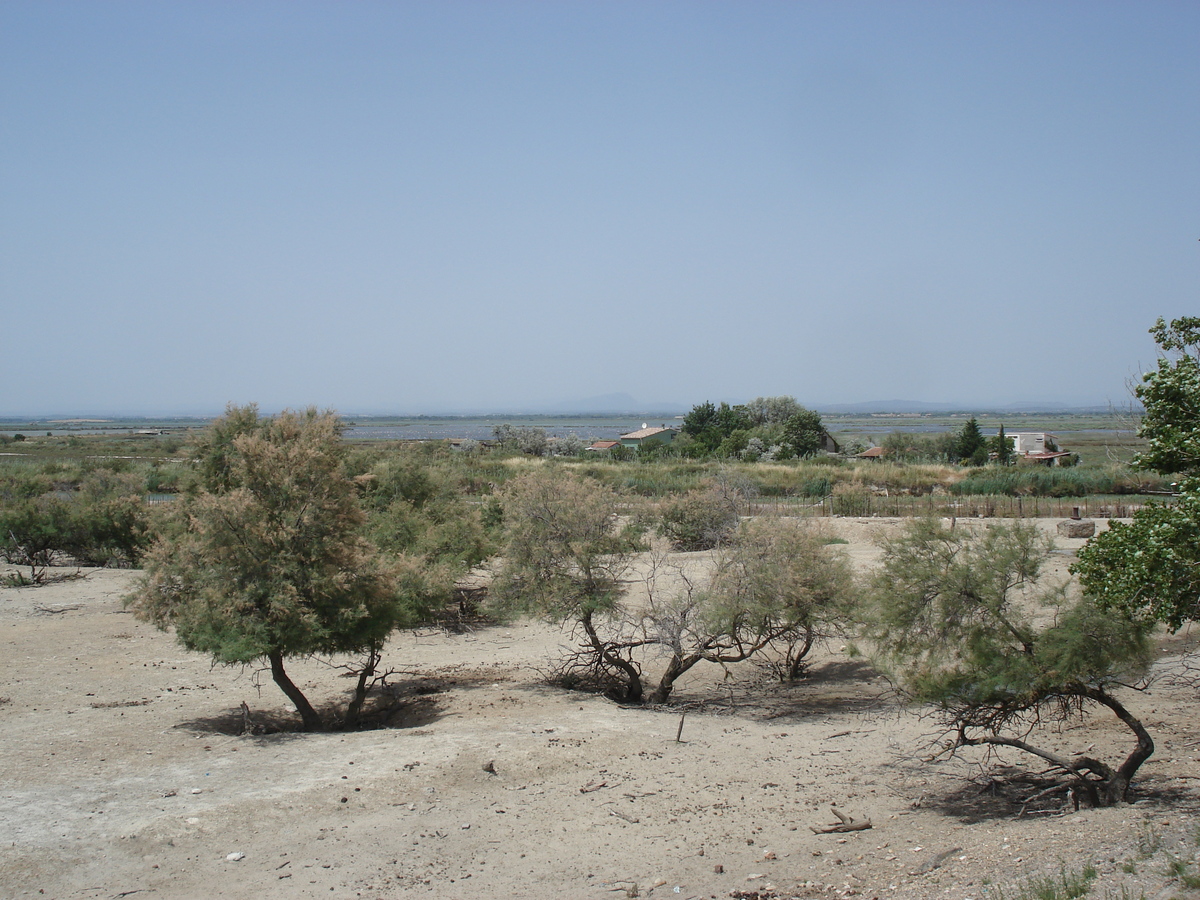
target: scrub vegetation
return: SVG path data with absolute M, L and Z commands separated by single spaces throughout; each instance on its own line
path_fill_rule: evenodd
M 564 658 L 547 663 L 556 684 L 605 693 L 625 704 L 667 704 L 688 672 L 755 660 L 786 681 L 804 678 L 811 649 L 832 634 L 855 641 L 910 701 L 938 710 L 951 738 L 947 749 L 1015 747 L 1049 764 L 1040 792 L 1068 791 L 1079 802 L 1103 806 L 1124 800 L 1154 741 L 1119 693 L 1147 673 L 1150 628 L 1160 620 L 1173 627 L 1196 618 L 1189 566 L 1154 566 L 1156 594 L 1125 593 L 1121 573 L 1152 531 L 1162 560 L 1195 541 L 1192 441 L 1200 426 L 1174 408 L 1200 394 L 1194 375 L 1198 322 L 1158 326 L 1164 361 L 1139 392 L 1151 414 L 1144 430 L 1149 449 L 1132 467 L 1116 462 L 1056 469 L 1014 464 L 1006 430 L 986 436 L 974 417 L 944 436 L 889 438 L 884 459 L 832 454 L 821 418 L 789 397 L 760 398 L 742 406 L 702 404 L 691 410 L 676 441 L 609 454 L 589 453 L 577 437 L 554 438 L 531 426 L 497 426 L 495 442 L 350 442 L 336 414 L 311 410 L 262 417 L 254 406 L 236 407 L 185 441 L 164 434 L 136 439 L 139 452 L 117 453 L 131 438 L 25 437 L 18 455 L 0 458 L 0 550 L 20 583 L 44 583 L 61 564 L 141 567 L 145 573 L 128 602 L 136 613 L 216 663 L 267 668 L 309 730 L 364 727 L 389 674 L 383 650 L 394 631 L 449 618 L 537 616 L 575 635 Z M 1050 547 L 1034 528 L 1017 523 L 981 526 L 962 520 L 1078 497 L 1100 504 L 1167 489 L 1173 475 L 1184 476 L 1182 502 L 1152 504 L 1128 526 L 1115 526 L 1080 556 L 1084 593 L 1042 577 Z M 884 506 L 948 517 L 916 517 L 885 544 L 876 576 L 856 578 L 844 553 L 814 518 L 878 514 Z M 1105 708 L 1132 732 L 1135 747 L 1123 760 L 1065 755 L 1036 741 L 1038 730 Z M 354 678 L 343 705 L 319 711 L 287 673 L 290 660 L 329 659 Z

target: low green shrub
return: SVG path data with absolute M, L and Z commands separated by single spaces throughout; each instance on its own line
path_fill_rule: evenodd
M 63 554 L 84 565 L 103 566 L 107 565 L 130 566 L 138 564 L 151 536 L 151 514 L 143 499 L 143 484 L 138 476 L 96 468 L 73 486 L 50 481 L 44 474 L 23 480 L 6 479 L 0 511 L 0 557 L 12 564 L 30 568 L 30 579 L 37 583 L 44 579 L 44 570 L 54 564 L 58 555 Z M 30 492 L 33 487 L 43 488 L 39 494 Z

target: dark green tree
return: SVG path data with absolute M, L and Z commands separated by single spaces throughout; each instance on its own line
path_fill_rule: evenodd
M 710 400 L 703 403 L 696 405 L 685 415 L 681 427 L 682 433 L 689 435 L 698 441 L 716 429 L 717 408 Z
M 970 417 L 959 432 L 957 448 L 957 455 L 959 459 L 966 461 L 972 461 L 979 450 L 985 448 L 986 440 L 981 431 L 975 417 Z
M 1162 351 L 1154 369 L 1144 375 L 1133 392 L 1146 408 L 1139 432 L 1150 446 L 1134 460 L 1134 466 L 1180 476 L 1178 501 L 1174 504 L 1150 503 L 1135 513 L 1131 523 L 1115 522 L 1081 549 L 1074 569 L 1089 596 L 1106 608 L 1119 609 L 1176 629 L 1191 621 L 1200 621 L 1200 370 L 1200 318 L 1186 317 L 1166 323 L 1161 317 L 1150 331 Z
M 1165 624 L 1174 631 L 1189 622 L 1200 621 L 1200 491 L 1188 490 L 1174 506 L 1152 502 L 1136 512 L 1130 523 L 1110 521 L 1109 528 L 1092 539 L 1080 550 L 1073 568 L 1087 593 L 1097 604 Z
M 273 418 L 259 417 L 256 407 L 232 407 L 197 442 L 200 483 L 191 496 L 180 501 L 174 519 L 147 554 L 144 579 L 127 600 L 138 616 L 163 628 L 174 627 L 179 642 L 226 665 L 268 661 L 274 681 L 298 709 L 306 730 L 320 730 L 325 722 L 285 671 L 285 660 L 317 654 L 367 653 L 369 662 L 361 674 L 349 712 L 357 714 L 381 644 L 396 627 L 413 620 L 418 579 L 387 564 L 360 534 L 364 521 L 356 484 L 341 470 L 340 422 L 333 413 L 285 412 Z
M 809 456 L 821 451 L 825 432 L 820 415 L 814 411 L 801 407 L 799 411 L 792 414 L 783 424 L 783 440 L 792 450 L 796 456 Z
M 988 443 L 990 455 L 994 457 L 997 463 L 1001 465 L 1007 465 L 1011 462 L 1013 453 L 1013 440 L 1007 437 L 1003 425 L 1001 425 L 997 434 Z
M 723 439 L 716 449 L 716 455 L 723 458 L 738 458 L 746 448 L 752 435 L 748 430 L 739 428 L 732 431 Z
M 749 410 L 742 406 L 731 406 L 723 401 L 718 407 L 707 401 L 696 406 L 685 416 L 680 430 L 694 440 L 693 447 L 703 455 L 715 453 L 725 439 L 737 430 L 747 430 L 753 426 Z
M 1033 526 L 990 527 L 978 532 L 968 527 L 948 527 L 935 520 L 916 520 L 885 545 L 882 564 L 872 583 L 872 610 L 868 632 L 876 648 L 878 664 L 891 671 L 900 687 L 913 701 L 935 705 L 952 736 L 951 748 L 978 745 L 1012 747 L 1043 759 L 1062 775 L 1062 787 L 1077 790 L 1094 805 L 1110 805 L 1124 799 L 1135 774 L 1155 747 L 1146 729 L 1116 696 L 1119 689 L 1141 676 L 1149 665 L 1148 628 L 1117 612 L 1100 610 L 1089 598 L 1071 601 L 1062 587 L 1043 586 L 1040 578 L 1051 545 Z M 1030 736 L 1038 726 L 1066 721 L 1096 707 L 1108 708 L 1134 735 L 1135 749 L 1116 767 L 1087 755 L 1072 759 L 1034 745 Z
M 1133 392 L 1146 408 L 1138 433 L 1149 442 L 1149 447 L 1135 459 L 1138 466 L 1166 474 L 1200 475 L 1200 317 L 1182 317 L 1167 324 L 1161 317 L 1150 330 L 1161 351 L 1155 369 L 1143 375 L 1142 381 Z

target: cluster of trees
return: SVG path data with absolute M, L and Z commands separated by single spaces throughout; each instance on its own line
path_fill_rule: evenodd
M 996 435 L 988 438 L 983 435 L 975 418 L 971 417 L 956 436 L 956 440 L 947 453 L 947 462 L 957 462 L 977 466 L 986 465 L 990 460 L 1002 465 L 1008 465 L 1013 459 L 1014 441 L 1006 436 L 1005 427 L 1001 424 Z
M 675 441 L 677 453 L 689 457 L 734 457 L 749 460 L 788 459 L 813 455 L 820 451 L 825 433 L 819 414 L 802 406 L 792 396 L 758 397 L 746 404 L 732 406 L 723 402 L 719 406 L 706 402 L 693 407 L 683 420 L 681 438 Z
M 497 614 L 535 614 L 576 630 L 579 641 L 558 669 L 562 683 L 605 692 L 624 703 L 667 702 L 680 676 L 702 663 L 730 665 L 767 654 L 789 679 L 800 676 L 812 644 L 825 634 L 858 634 L 876 664 L 911 701 L 935 706 L 951 736 L 947 749 L 979 745 L 1016 748 L 1041 758 L 1060 774 L 1045 789 L 1071 790 L 1092 805 L 1108 805 L 1124 799 L 1134 775 L 1155 748 L 1147 730 L 1118 697 L 1118 689 L 1142 678 L 1148 668 L 1150 621 L 1110 608 L 1041 577 L 1053 545 L 1033 525 L 981 526 L 915 519 L 885 544 L 882 564 L 874 576 L 857 585 L 844 556 L 813 526 L 788 518 L 728 519 L 730 499 L 716 486 L 685 498 L 693 519 L 710 523 L 710 530 L 680 529 L 665 515 L 659 529 L 681 549 L 711 548 L 712 568 L 705 576 L 688 570 L 688 559 L 653 553 L 641 578 L 632 577 L 634 556 L 645 552 L 643 531 L 621 517 L 620 498 L 612 490 L 553 468 L 524 476 L 504 489 L 505 553 L 493 600 Z M 1067 720 L 1092 708 L 1107 708 L 1133 733 L 1134 749 L 1113 765 L 1096 755 L 1070 759 L 1035 745 L 1028 736 L 1036 724 Z M 644 586 L 644 595 L 630 602 L 630 586 Z M 647 682 L 648 664 L 655 663 L 655 678 Z
M 882 664 L 892 663 L 899 682 L 914 700 L 935 704 L 953 733 L 950 749 L 979 744 L 1016 748 L 1043 759 L 1094 806 L 1125 800 L 1134 775 L 1154 750 L 1153 740 L 1141 721 L 1116 696 L 1118 688 L 1144 686 L 1150 662 L 1150 631 L 1160 624 L 1174 630 L 1200 619 L 1200 440 L 1200 318 L 1186 317 L 1167 322 L 1159 318 L 1151 332 L 1162 351 L 1156 366 L 1134 390 L 1146 411 L 1138 432 L 1149 445 L 1135 462 L 1142 468 L 1180 476 L 1177 502 L 1147 504 L 1127 523 L 1116 522 L 1082 548 L 1072 570 L 1083 591 L 1039 588 L 1038 576 L 1049 548 L 1032 529 L 1022 526 L 989 528 L 982 537 L 969 539 L 937 522 L 918 522 L 887 546 L 875 586 L 874 621 L 867 627 Z M 1035 725 L 1068 719 L 1096 707 L 1108 709 L 1132 733 L 1133 749 L 1116 766 L 1086 754 L 1070 759 L 1028 742 Z
M 609 451 L 609 459 L 654 459 L 666 456 L 692 458 L 734 458 L 749 461 L 798 458 L 814 455 L 821 450 L 825 432 L 819 414 L 802 406 L 791 396 L 758 397 L 745 404 L 733 405 L 707 402 L 694 406 L 683 419 L 680 436 L 669 444 L 650 438 L 636 449 L 621 447 Z M 586 445 L 578 436 L 552 437 L 541 427 L 504 424 L 493 427 L 493 438 L 501 448 L 534 456 L 578 456 Z
M 1071 569 L 1082 589 L 1078 594 L 1033 589 L 1049 548 L 1031 528 L 989 528 L 982 539 L 968 539 L 939 523 L 914 523 L 905 535 L 888 544 L 876 582 L 875 620 L 868 630 L 883 664 L 892 663 L 899 682 L 914 700 L 936 704 L 953 733 L 951 748 L 980 744 L 1013 747 L 1043 759 L 1094 806 L 1125 800 L 1133 776 L 1154 751 L 1154 742 L 1141 721 L 1116 697 L 1117 688 L 1144 685 L 1150 661 L 1150 632 L 1160 624 L 1174 630 L 1200 619 L 1200 376 L 1200 317 L 1186 317 L 1167 322 L 1160 318 L 1151 331 L 1161 351 L 1157 364 L 1134 389 L 1146 412 L 1138 430 L 1149 446 L 1134 462 L 1139 468 L 1179 476 L 1177 501 L 1146 504 L 1129 523 L 1115 522 L 1081 549 Z M 1028 736 L 1034 725 L 1064 720 L 1096 706 L 1110 710 L 1133 736 L 1133 748 L 1117 766 L 1087 755 L 1070 759 L 1030 744 Z
M 929 435 L 917 435 L 900 432 L 895 432 L 885 437 L 881 444 L 894 459 L 980 466 L 989 464 L 1010 465 L 1014 459 L 1014 440 L 1006 435 L 1003 424 L 999 428 L 998 433 L 989 437 L 983 434 L 975 417 L 970 417 L 958 431 Z
M 585 448 L 585 442 L 574 433 L 563 436 L 549 436 L 545 428 L 537 426 L 523 426 L 508 424 L 503 424 L 493 427 L 493 439 L 503 449 L 535 456 L 579 456 Z

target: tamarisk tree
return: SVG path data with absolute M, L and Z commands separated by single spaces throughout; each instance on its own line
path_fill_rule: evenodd
M 387 565 L 361 534 L 364 518 L 353 482 L 341 470 L 340 424 L 333 412 L 290 412 L 263 419 L 254 407 L 229 407 L 197 443 L 199 486 L 179 503 L 174 519 L 146 555 L 144 579 L 127 601 L 137 615 L 165 629 L 172 626 L 185 648 L 210 654 L 215 662 L 229 665 L 268 661 L 274 681 L 294 704 L 306 730 L 320 730 L 326 724 L 285 670 L 285 659 L 319 654 L 366 653 L 368 661 L 359 678 L 347 725 L 358 712 L 382 643 L 395 628 L 411 619 L 415 605 L 400 573 Z
M 618 636 L 624 613 L 620 602 L 626 590 L 624 579 L 640 546 L 637 530 L 618 528 L 618 495 L 606 486 L 551 467 L 519 477 L 506 486 L 501 496 L 506 536 L 502 568 L 492 588 L 491 608 L 500 614 L 533 613 L 559 624 L 574 624 L 582 633 L 582 651 L 576 658 L 586 660 L 591 682 L 604 686 L 619 700 L 638 703 L 644 698 L 639 666 L 630 658 L 630 651 L 641 643 Z
M 515 480 L 503 492 L 506 544 L 503 567 L 493 587 L 492 607 L 495 611 L 532 613 L 578 629 L 580 640 L 556 673 L 565 684 L 602 691 L 624 703 L 667 703 L 678 679 L 701 662 L 725 665 L 745 661 L 772 647 L 779 648 L 789 677 L 797 677 L 803 669 L 805 656 L 826 626 L 839 619 L 853 592 L 849 563 L 814 529 L 786 519 L 744 523 L 710 561 L 652 553 L 645 602 L 628 598 L 634 555 L 643 551 L 638 529 L 618 526 L 618 495 L 603 485 L 550 468 Z M 666 659 L 657 681 L 648 684 L 644 673 L 656 657 Z
M 876 649 L 878 662 L 912 701 L 933 704 L 953 736 L 951 749 L 974 745 L 1015 748 L 1043 759 L 1059 772 L 1060 780 L 1048 789 L 1073 788 L 1095 805 L 1110 805 L 1124 799 L 1135 773 L 1155 749 L 1148 731 L 1117 697 L 1116 690 L 1139 678 L 1149 665 L 1147 626 L 1118 613 L 1099 610 L 1088 598 L 1070 600 L 1065 585 L 1046 587 L 1039 580 L 1051 545 L 1033 526 L 948 527 L 935 520 L 917 520 L 885 544 L 882 565 L 872 583 L 868 633 Z M 1131 731 L 1134 749 L 1116 767 L 1090 755 L 1070 758 L 1030 743 L 1030 735 L 1038 725 L 1071 719 L 1097 707 L 1107 708 Z
M 724 665 L 745 661 L 773 646 L 782 651 L 784 676 L 792 681 L 802 674 L 809 651 L 824 630 L 841 623 L 855 592 L 848 559 L 831 547 L 816 528 L 790 519 L 766 518 L 742 522 L 732 540 L 718 551 L 711 578 L 701 583 L 682 575 L 683 588 L 660 597 L 652 587 L 642 629 L 646 641 L 667 652 L 667 665 L 649 699 L 658 703 L 667 702 L 678 678 L 702 661 Z

